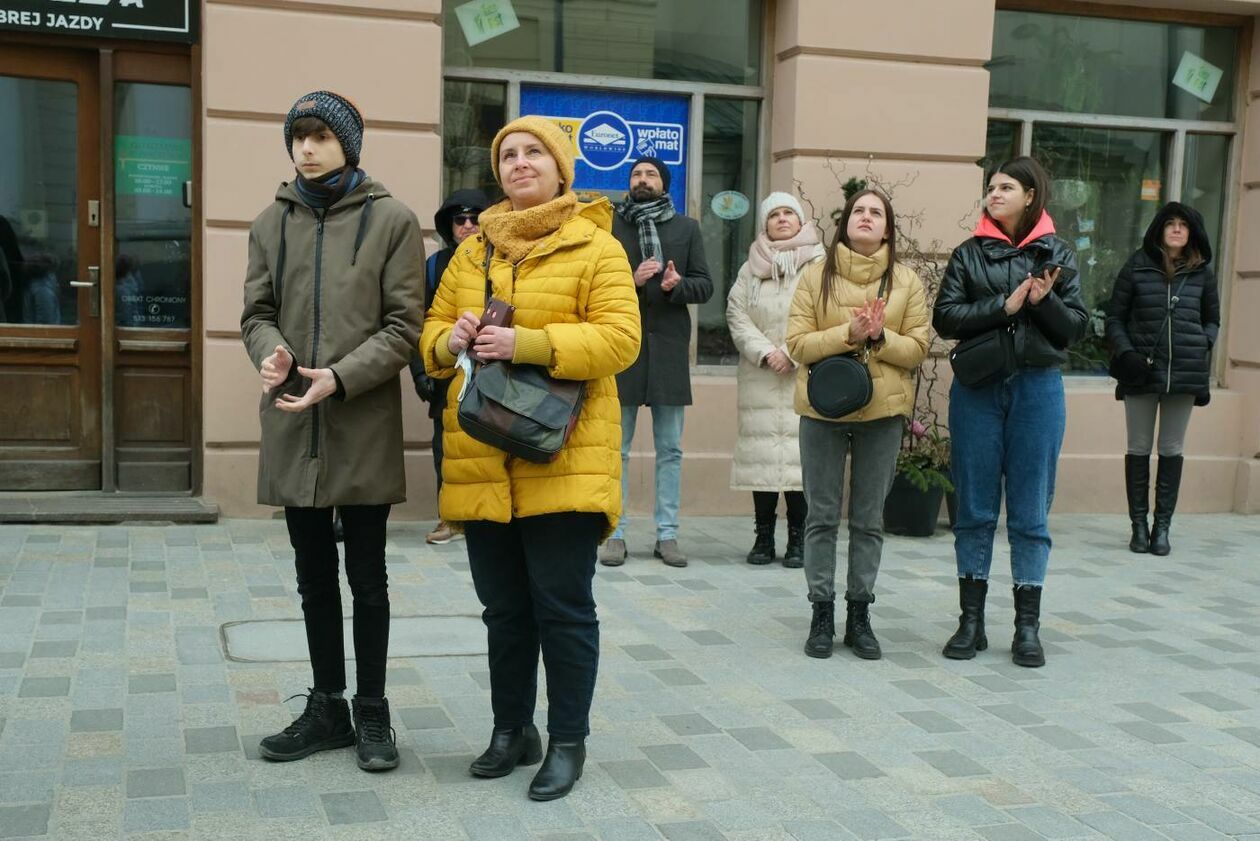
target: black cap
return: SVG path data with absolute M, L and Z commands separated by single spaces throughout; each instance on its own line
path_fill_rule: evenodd
M 658 158 L 650 156 L 640 156 L 634 163 L 632 167 L 632 171 L 641 164 L 646 163 L 651 165 L 657 169 L 661 177 L 663 188 L 663 192 L 668 193 L 670 189 L 671 175 L 670 171 L 664 162 Z

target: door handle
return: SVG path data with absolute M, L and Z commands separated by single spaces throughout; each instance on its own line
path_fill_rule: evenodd
M 100 270 L 99 266 L 88 266 L 88 280 L 70 280 L 70 286 L 77 288 L 88 288 L 93 290 L 90 294 L 90 315 L 93 317 L 99 317 L 100 313 L 100 301 L 99 288 Z

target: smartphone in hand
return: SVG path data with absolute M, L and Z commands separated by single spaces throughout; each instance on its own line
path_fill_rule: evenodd
M 1053 274 L 1056 269 L 1060 272 L 1056 282 L 1061 281 L 1069 281 L 1077 275 L 1077 271 L 1072 267 L 1052 262 L 1047 262 L 1033 272 L 1033 277 L 1039 277 L 1048 272 Z

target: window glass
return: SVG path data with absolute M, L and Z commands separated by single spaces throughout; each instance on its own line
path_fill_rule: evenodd
M 701 364 L 734 364 L 739 360 L 725 320 L 727 295 L 742 264 L 746 261 L 750 245 L 755 235 L 756 209 L 760 198 L 757 194 L 757 151 L 759 102 L 750 100 L 735 100 L 706 97 L 705 101 L 701 209 L 701 226 L 707 264 L 713 281 L 714 293 L 708 302 L 699 306 L 697 361 Z M 723 219 L 712 208 L 714 196 L 726 191 L 736 191 L 748 200 L 748 212 L 736 219 Z
M 982 171 L 986 173 L 1003 162 L 1017 156 L 1020 148 L 1020 135 L 1021 123 L 995 120 L 988 122 L 986 142 L 986 154 L 980 163 Z
M 1238 34 L 1236 29 L 1010 10 L 996 11 L 992 59 L 990 63 L 990 107 L 1164 118 L 1232 121 Z
M 763 0 L 634 0 L 513 0 L 511 5 L 520 26 L 491 35 L 500 22 L 475 21 L 477 3 L 448 0 L 444 4 L 444 61 L 448 67 L 474 66 L 597 75 L 755 85 L 759 83 Z
M 77 323 L 77 298 L 70 282 L 77 279 L 78 261 L 76 220 L 78 167 L 77 89 L 75 83 L 0 76 L 0 323 L 52 325 Z
M 504 84 L 446 80 L 444 84 L 443 117 L 443 186 L 444 196 L 458 189 L 481 188 L 493 202 L 501 194 L 494 176 L 490 158 L 491 145 L 495 135 L 506 123 L 506 90 Z
M 1203 215 L 1213 250 L 1213 265 L 1219 276 L 1222 235 L 1225 212 L 1225 183 L 1229 170 L 1230 140 L 1229 136 L 1189 134 L 1186 140 L 1186 154 L 1182 186 L 1181 201 L 1196 209 Z
M 120 327 L 161 328 L 189 328 L 191 273 L 191 211 L 184 185 L 192 181 L 191 98 L 188 87 L 125 82 L 116 84 L 114 155 L 115 216 L 115 323 Z
M 1083 293 L 1092 316 L 1086 339 L 1069 350 L 1069 370 L 1105 374 L 1107 354 L 1102 335 L 1102 322 L 1117 272 L 1140 245 L 1147 226 L 1166 197 L 1165 167 L 1172 136 L 1163 132 L 1042 125 L 1033 127 L 1033 153 L 1053 179 L 1048 210 L 1054 221 L 1058 235 L 1076 250 Z

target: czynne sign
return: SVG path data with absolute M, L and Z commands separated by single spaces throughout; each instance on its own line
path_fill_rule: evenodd
M 197 40 L 196 17 L 199 5 L 198 0 L 0 0 L 0 29 L 124 39 L 160 40 L 191 43 Z

